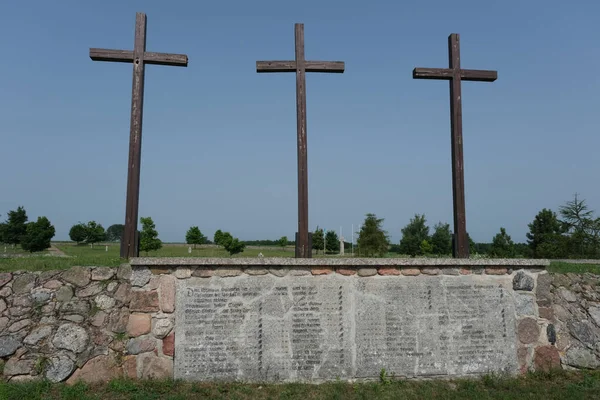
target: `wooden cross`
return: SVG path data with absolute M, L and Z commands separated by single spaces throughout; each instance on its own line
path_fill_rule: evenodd
M 121 258 L 137 257 L 139 253 L 137 235 L 137 225 L 139 198 L 140 172 L 144 88 L 145 64 L 177 66 L 188 67 L 188 55 L 146 52 L 146 14 L 137 12 L 136 18 L 134 50 L 115 50 L 90 48 L 90 58 L 95 61 L 106 61 L 128 63 L 133 63 L 133 77 L 130 134 L 125 225 L 120 252 Z
M 497 79 L 497 71 L 487 70 L 468 70 L 460 68 L 460 47 L 458 34 L 451 34 L 448 39 L 449 55 L 449 69 L 433 68 L 414 68 L 413 73 L 413 79 L 450 80 L 451 139 L 453 204 L 454 229 L 455 237 L 454 256 L 458 258 L 469 258 L 469 246 L 466 228 L 466 219 L 464 185 L 463 142 L 462 129 L 462 109 L 461 80 L 470 81 L 492 82 Z
M 305 61 L 304 46 L 304 23 L 295 23 L 295 61 L 256 61 L 256 68 L 258 73 L 277 72 L 296 72 L 297 138 L 298 184 L 298 230 L 296 244 L 296 258 L 311 258 L 311 249 L 309 244 L 308 219 L 308 184 L 307 161 L 307 140 L 305 72 L 343 73 L 345 69 L 344 61 Z

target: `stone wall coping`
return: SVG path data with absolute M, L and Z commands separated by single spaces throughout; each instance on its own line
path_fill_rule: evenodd
M 130 259 L 130 265 L 135 266 L 241 266 L 279 266 L 283 267 L 304 266 L 326 267 L 331 266 L 360 267 L 387 266 L 395 267 L 408 266 L 469 267 L 481 267 L 485 266 L 523 268 L 545 268 L 550 264 L 549 260 L 543 259 L 465 259 L 443 258 L 315 258 L 305 259 L 268 257 L 262 258 L 204 258 L 182 257 L 138 257 Z

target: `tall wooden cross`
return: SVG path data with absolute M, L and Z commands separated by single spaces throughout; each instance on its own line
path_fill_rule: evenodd
M 128 63 L 133 63 L 133 78 L 128 169 L 125 226 L 121 243 L 120 254 L 122 258 L 136 257 L 139 253 L 137 235 L 137 227 L 139 196 L 141 149 L 142 131 L 145 64 L 177 66 L 188 67 L 188 55 L 146 52 L 146 14 L 137 12 L 136 18 L 134 50 L 115 50 L 90 48 L 90 58 L 95 61 L 106 61 Z
M 341 61 L 305 61 L 304 46 L 304 23 L 295 23 L 295 61 L 256 61 L 256 68 L 258 73 L 279 72 L 296 72 L 297 138 L 298 186 L 298 230 L 296 242 L 296 258 L 311 258 L 311 250 L 309 242 L 308 221 L 308 182 L 307 159 L 307 138 L 305 72 L 343 73 L 346 65 Z
M 455 244 L 453 252 L 456 258 L 469 258 L 469 246 L 466 228 L 464 181 L 463 145 L 462 124 L 462 107 L 461 80 L 470 81 L 492 82 L 497 79 L 497 71 L 487 70 L 468 70 L 460 68 L 460 47 L 458 34 L 451 34 L 448 39 L 449 55 L 449 69 L 433 68 L 414 68 L 413 73 L 413 79 L 450 80 L 451 139 L 453 206 Z

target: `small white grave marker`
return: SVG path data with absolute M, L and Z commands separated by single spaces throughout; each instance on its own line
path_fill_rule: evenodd
M 192 249 L 190 245 L 188 248 L 188 253 L 191 254 L 192 253 Z
M 105 246 L 105 251 L 108 252 L 108 245 Z

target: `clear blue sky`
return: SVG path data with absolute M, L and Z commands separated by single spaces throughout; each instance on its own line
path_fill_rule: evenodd
M 140 216 L 153 216 L 163 241 L 182 241 L 189 225 L 198 225 L 210 238 L 218 228 L 244 239 L 294 237 L 297 214 L 295 79 L 294 74 L 256 74 L 255 60 L 294 59 L 294 22 L 305 22 L 306 59 L 346 61 L 345 74 L 307 74 L 310 230 L 318 226 L 338 230 L 342 225 L 346 239 L 369 211 L 385 218 L 384 224 L 395 243 L 401 238 L 400 230 L 415 213 L 425 213 L 429 224 L 452 219 L 448 82 L 412 80 L 413 67 L 447 67 L 447 36 L 460 33 L 462 66 L 469 69 L 497 69 L 499 78 L 495 83 L 466 82 L 462 85 L 467 218 L 468 231 L 476 241 L 489 241 L 503 225 L 517 242 L 525 240 L 527 225 L 542 207 L 555 209 L 577 192 L 600 212 L 600 156 L 600 58 L 598 30 L 599 1 L 430 1 L 426 3 L 393 1 L 134 1 L 20 1 L 5 1 L 0 7 L 0 30 L 3 56 L 0 65 L 0 214 L 23 204 L 31 219 L 46 214 L 58 229 L 56 239 L 67 239 L 71 224 L 94 219 L 106 226 L 124 221 L 132 65 L 90 61 L 89 47 L 132 49 L 136 10 L 148 13 L 148 51 L 186 53 L 189 57 L 189 68 L 147 66 L 143 132 Z

